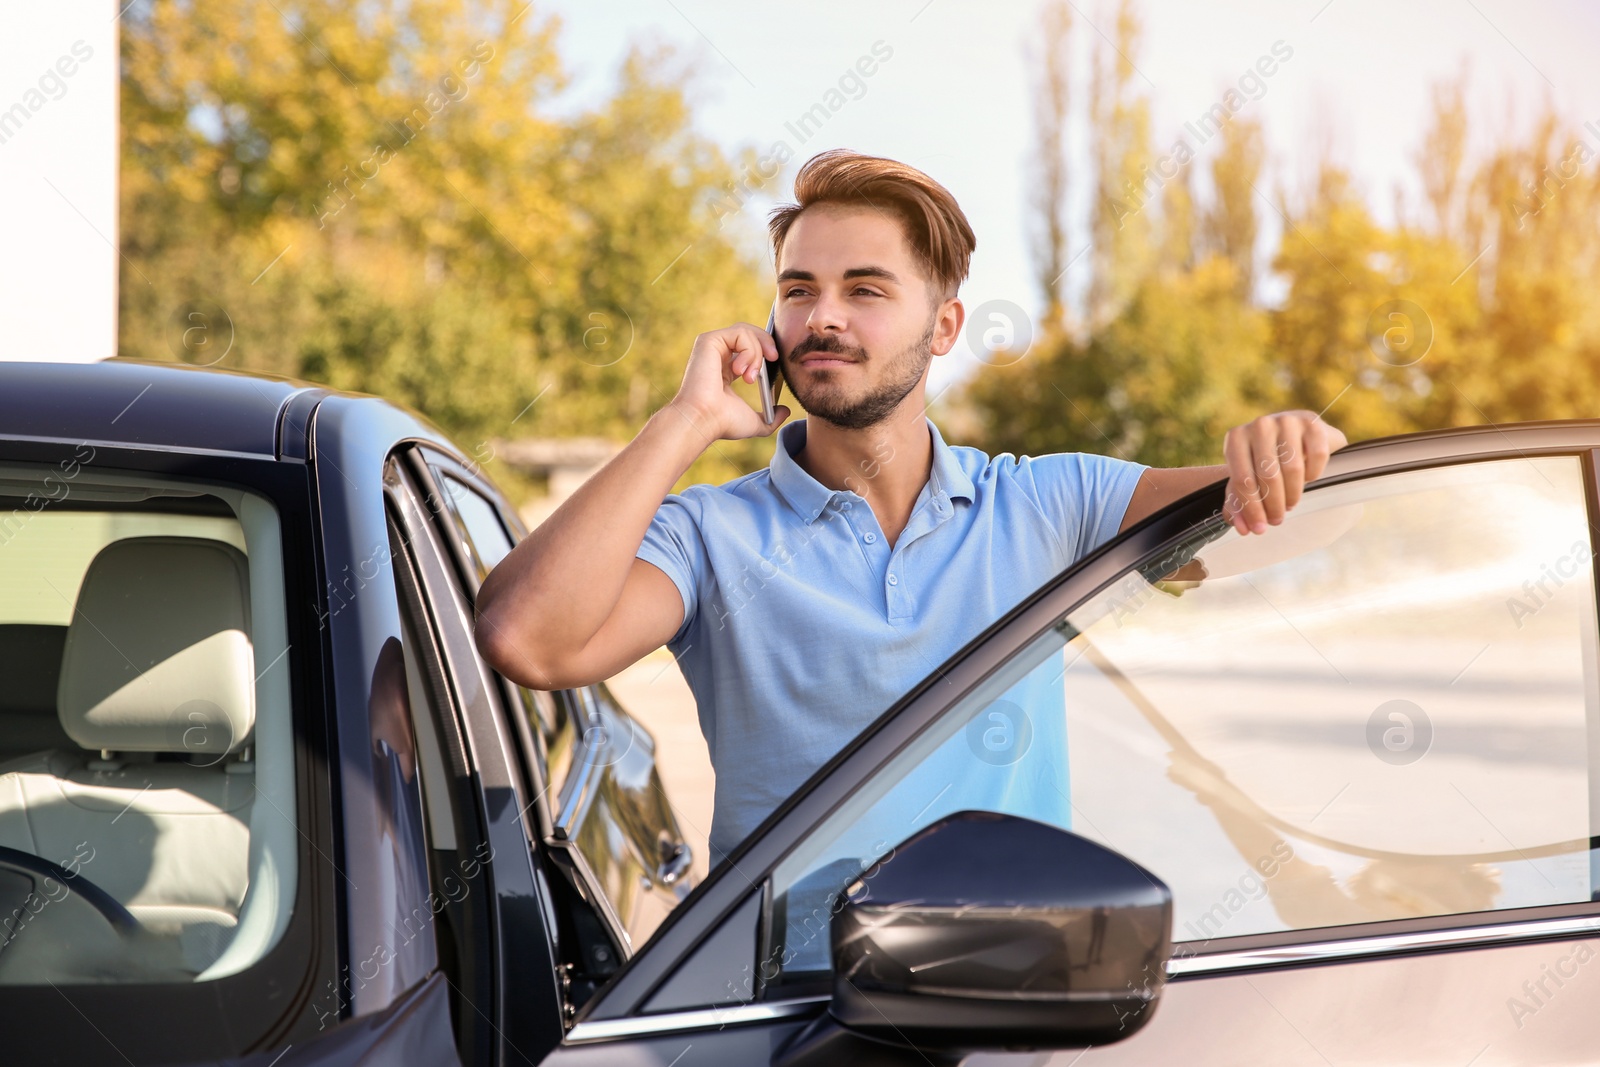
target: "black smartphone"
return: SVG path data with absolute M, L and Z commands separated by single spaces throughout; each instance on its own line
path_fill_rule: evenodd
M 779 362 L 766 360 L 763 356 L 760 367 L 760 388 L 764 420 L 770 425 L 775 419 L 775 410 L 782 387 L 782 375 Z M 775 303 L 766 326 L 767 331 L 777 345 L 777 337 L 775 331 Z M 779 350 L 781 356 L 781 346 Z

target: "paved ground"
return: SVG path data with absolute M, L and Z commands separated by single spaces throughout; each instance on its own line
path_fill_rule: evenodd
M 650 730 L 657 742 L 657 762 L 666 791 L 686 839 L 694 850 L 694 871 L 698 880 L 707 874 L 707 842 L 713 807 L 714 778 L 706 746 L 698 724 L 695 701 L 672 656 L 662 647 L 607 682 L 608 686 L 624 707 Z

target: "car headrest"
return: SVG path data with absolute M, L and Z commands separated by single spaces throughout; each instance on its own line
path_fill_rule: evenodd
M 160 536 L 113 541 L 97 554 L 87 569 L 67 632 L 57 693 L 57 708 L 64 731 L 87 749 L 227 754 L 247 743 L 254 721 L 254 675 L 247 560 L 239 550 L 223 542 L 203 538 Z

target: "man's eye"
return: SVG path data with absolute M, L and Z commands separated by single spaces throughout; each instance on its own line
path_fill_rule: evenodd
M 876 296 L 881 295 L 872 290 L 863 287 L 859 287 L 854 291 L 857 293 L 864 293 L 870 296 Z

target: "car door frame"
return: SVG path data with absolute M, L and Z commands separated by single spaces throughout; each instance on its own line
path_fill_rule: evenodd
M 403 524 L 408 536 L 425 536 L 433 548 L 413 558 L 436 565 L 419 567 L 430 612 L 449 618 L 449 626 L 434 626 L 472 762 L 472 776 L 493 858 L 483 869 L 489 881 L 496 954 L 492 1003 L 473 1005 L 490 1017 L 499 1046 L 492 1058 L 496 1063 L 539 1062 L 562 1035 L 560 980 L 553 962 L 553 933 L 547 921 L 552 909 L 520 817 L 528 801 L 495 706 L 487 700 L 491 688 L 471 642 L 471 613 L 446 569 L 447 555 L 432 524 L 413 515 Z M 399 589 L 386 592 L 380 579 L 392 580 L 380 566 L 369 575 L 360 565 L 389 552 L 390 499 L 381 489 L 388 460 L 399 451 L 421 443 L 453 453 L 444 435 L 414 415 L 371 397 L 336 395 L 321 400 L 309 422 L 309 449 L 317 474 L 320 512 L 336 514 L 344 529 L 320 528 L 328 589 L 335 574 L 359 577 L 366 596 L 399 596 Z M 369 825 L 350 818 L 353 807 L 344 805 L 341 846 L 357 850 L 375 836 Z M 341 720 L 337 724 L 336 760 L 360 743 L 367 723 Z M 366 698 L 361 670 L 346 672 L 347 700 L 361 708 Z M 349 1014 L 357 1018 L 387 1008 L 387 1004 L 354 999 Z M 346 625 L 346 644 L 372 641 L 357 625 Z M 359 914 L 347 914 L 345 939 L 356 937 Z M 347 651 L 350 663 L 369 663 L 374 655 Z M 334 691 L 344 694 L 336 672 Z M 338 653 L 337 627 L 330 627 Z
M 426 494 L 432 490 L 419 485 L 411 457 L 421 440 L 400 441 L 389 451 L 403 480 L 389 488 L 389 499 L 409 543 L 422 542 L 409 554 L 432 624 L 455 715 L 466 750 L 484 834 L 492 849 L 492 861 L 484 866 L 491 883 L 491 944 L 481 947 L 492 953 L 492 1002 L 487 1011 L 500 1046 L 492 1062 L 536 1061 L 554 1044 L 562 1030 L 560 1015 L 563 1001 L 550 922 L 550 893 L 533 861 L 534 842 L 525 816 L 539 801 L 526 796 L 516 750 L 494 695 L 497 680 L 484 668 L 472 642 L 472 611 L 448 562 L 454 558 L 448 541 L 435 526 Z M 540 1004 L 548 1005 L 548 1011 L 529 1010 Z
M 684 961 L 748 900 L 752 891 L 767 892 L 775 866 L 850 796 L 950 708 L 1066 613 L 1122 577 L 1136 563 L 1181 540 L 1221 512 L 1224 483 L 1219 481 L 1149 516 L 1071 566 L 985 630 L 900 699 L 797 789 L 690 895 L 579 1014 L 563 1045 L 572 1046 L 731 1026 L 768 1024 L 818 1014 L 829 1000 L 822 994 L 767 1001 L 758 993 L 750 1003 L 644 1015 L 646 1003 Z M 1337 936 L 1307 937 L 1307 930 L 1225 939 L 1215 950 L 1173 959 L 1168 975 L 1179 981 L 1286 966 L 1301 966 L 1473 946 L 1580 937 L 1600 932 L 1600 901 L 1512 911 L 1486 912 L 1338 928 Z M 1496 459 L 1561 455 L 1581 458 L 1590 530 L 1600 532 L 1600 419 L 1452 429 L 1358 443 L 1335 453 L 1315 488 L 1404 471 Z
M 555 843 L 555 829 L 559 821 L 559 795 L 566 792 L 566 781 L 558 791 L 550 790 L 545 766 L 534 766 L 533 754 L 542 751 L 526 722 L 515 711 L 517 702 L 511 691 L 512 683 L 486 666 L 478 656 L 480 669 L 498 683 L 493 693 L 504 713 L 503 718 L 520 743 L 528 792 L 533 793 L 529 811 L 534 814 L 539 848 L 571 878 L 576 879 L 578 893 L 592 909 L 609 942 L 614 960 L 626 960 L 633 950 L 624 925 L 612 906 L 611 900 L 581 851 L 572 843 Z M 447 545 L 462 587 L 474 600 L 482 579 L 453 533 L 457 516 L 435 471 L 456 479 L 492 505 L 513 544 L 528 532 L 520 520 L 509 522 L 507 517 L 515 515 L 492 484 L 471 469 L 457 455 L 425 443 L 411 450 L 406 459 L 421 491 L 437 506 L 430 504 L 437 536 Z M 586 688 L 554 693 L 577 722 L 588 718 L 586 706 L 596 699 Z M 569 771 L 569 780 L 583 771 L 576 763 Z M 473 609 L 464 601 L 466 614 L 470 619 Z

